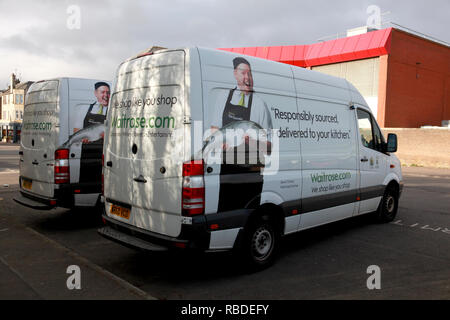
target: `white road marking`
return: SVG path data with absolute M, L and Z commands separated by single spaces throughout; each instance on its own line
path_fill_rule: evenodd
M 410 228 L 415 228 L 419 226 L 420 228 L 420 230 L 427 230 L 435 232 L 440 232 L 438 231 L 448 234 L 450 234 L 450 229 L 443 227 L 435 226 L 437 227 L 430 227 L 430 225 L 426 224 L 412 223 L 414 224 L 405 223 L 404 224 L 402 220 L 398 220 L 390 223 L 391 224 L 402 226 Z

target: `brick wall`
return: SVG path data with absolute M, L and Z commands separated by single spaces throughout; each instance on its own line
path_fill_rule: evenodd
M 398 140 L 398 150 L 396 154 L 402 164 L 408 166 L 415 165 L 427 167 L 433 167 L 450 168 L 450 129 L 420 129 L 408 128 L 400 129 L 388 128 L 382 130 L 386 139 L 388 133 L 393 133 L 397 134 Z
M 418 128 L 425 125 L 441 126 L 441 120 L 450 120 L 450 48 L 446 46 L 432 42 L 414 35 L 394 29 L 392 35 L 391 51 L 388 58 L 387 67 L 387 77 L 385 110 L 382 118 L 378 117 L 382 127 L 411 128 Z

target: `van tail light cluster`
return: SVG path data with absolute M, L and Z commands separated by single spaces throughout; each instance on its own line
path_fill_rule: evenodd
M 182 216 L 190 216 L 204 214 L 205 210 L 205 195 L 204 172 L 204 160 L 196 160 L 183 163 L 183 176 L 182 199 Z
M 69 149 L 59 149 L 55 151 L 54 179 L 55 184 L 59 184 L 70 183 L 69 157 Z

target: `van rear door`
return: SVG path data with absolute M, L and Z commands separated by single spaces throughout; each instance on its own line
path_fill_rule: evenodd
M 185 84 L 185 51 L 179 50 L 152 54 L 126 62 L 119 69 L 108 115 L 108 132 L 105 144 L 105 169 L 104 174 L 105 184 L 106 212 L 112 217 L 146 230 L 170 236 L 178 236 L 181 229 L 181 204 L 182 164 L 184 157 L 184 141 L 183 128 Z M 131 211 L 129 217 L 110 214 L 114 203 L 126 207 Z
M 24 116 L 22 129 L 21 148 L 23 155 L 20 162 L 21 190 L 42 196 L 49 197 L 53 197 L 54 193 L 54 154 L 58 143 L 59 131 L 59 101 L 58 94 L 59 80 L 50 80 L 35 83 L 29 88 L 26 98 L 26 103 L 24 109 Z

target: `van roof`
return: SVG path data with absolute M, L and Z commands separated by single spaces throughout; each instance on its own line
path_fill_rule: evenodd
M 333 76 L 316 71 L 274 61 L 238 53 L 235 53 L 218 49 L 202 47 L 192 47 L 166 48 L 157 46 L 153 46 L 131 57 L 122 62 L 119 67 L 124 63 L 156 52 L 160 53 L 179 50 L 198 50 L 199 54 L 228 55 L 236 57 L 239 56 L 243 56 L 248 57 L 249 60 L 260 60 L 267 64 L 287 66 L 292 70 L 294 79 L 305 80 L 345 90 L 349 92 L 351 102 L 367 106 L 367 103 L 358 90 L 346 79 Z
M 109 80 L 105 80 L 93 78 L 88 78 L 70 77 L 57 77 L 53 78 L 43 79 L 35 81 L 35 83 L 43 82 L 47 81 L 62 80 L 66 79 L 69 80 L 90 80 L 90 81 L 94 80 L 99 81 L 110 82 Z
M 263 61 L 268 64 L 286 66 L 292 69 L 294 79 L 303 80 L 320 84 L 344 90 L 349 94 L 347 101 L 349 100 L 353 103 L 356 103 L 367 106 L 366 102 L 358 90 L 347 80 L 343 78 L 333 76 L 316 71 L 283 63 L 247 55 L 214 49 L 197 47 L 198 51 L 210 54 L 224 54 L 236 57 L 239 56 L 243 56 L 248 57 L 249 60 L 258 60 Z M 324 93 L 323 98 L 328 96 Z M 331 96 L 328 98 L 335 98 Z

